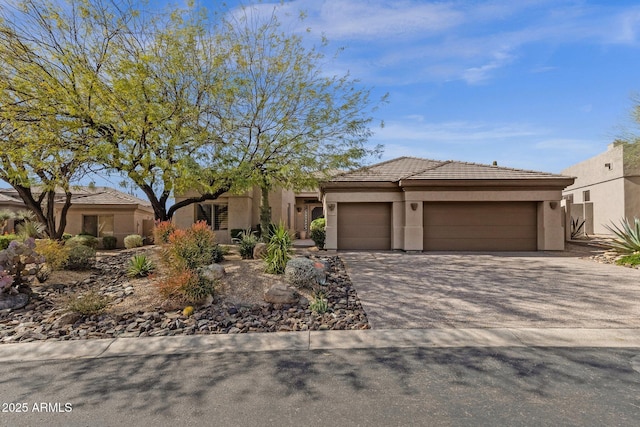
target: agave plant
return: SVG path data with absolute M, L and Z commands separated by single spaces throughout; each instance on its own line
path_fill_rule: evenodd
M 613 249 L 619 252 L 626 253 L 631 253 L 640 251 L 640 219 L 634 218 L 633 224 L 630 224 L 627 220 L 623 219 L 620 222 L 620 226 L 613 224 L 611 226 L 605 225 L 606 228 L 616 236 L 610 244 Z

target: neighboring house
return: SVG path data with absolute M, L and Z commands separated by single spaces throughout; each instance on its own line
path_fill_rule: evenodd
M 242 194 L 236 195 L 225 193 L 216 199 L 193 204 L 179 209 L 174 213 L 173 220 L 178 228 L 187 228 L 197 221 L 205 221 L 215 233 L 219 243 L 231 244 L 231 231 L 252 229 L 256 230 L 260 222 L 259 215 L 261 200 L 261 191 L 257 186 Z M 295 193 L 293 190 L 278 189 L 271 191 L 269 197 L 269 202 L 271 209 L 272 222 L 277 223 L 281 222 L 293 233 L 300 237 L 306 237 L 312 220 L 322 215 L 322 204 L 320 200 L 318 191 L 309 190 Z M 175 196 L 178 203 L 188 197 L 198 196 L 195 192 Z
M 563 170 L 562 174 L 575 177 L 575 183 L 563 190 L 563 197 L 566 201 L 567 209 L 567 217 L 578 223 L 584 222 L 584 232 L 589 235 L 594 234 L 611 234 L 605 225 L 619 224 L 622 219 L 632 221 L 634 217 L 640 217 L 640 172 L 638 146 L 633 144 L 615 143 L 609 145 L 607 151 Z
M 74 234 L 87 233 L 100 238 L 106 236 L 116 236 L 118 247 L 124 247 L 124 237 L 133 234 L 139 234 L 146 237 L 152 235 L 154 214 L 149 202 L 108 187 L 73 187 L 72 204 L 67 213 L 66 233 Z M 0 189 L 0 201 L 2 196 L 7 196 L 19 202 L 19 209 L 25 209 L 24 203 L 19 199 L 15 190 L 11 189 Z M 58 219 L 64 202 L 56 202 L 56 215 Z M 0 202 L 0 208 L 5 205 Z M 63 195 L 59 195 L 61 200 Z
M 26 208 L 22 200 L 8 193 L 6 193 L 4 189 L 0 189 L 0 211 L 5 211 L 17 212 Z M 0 228 L 0 234 L 8 233 L 14 231 L 14 222 L 11 218 L 4 227 Z
M 573 183 L 573 178 L 555 174 L 452 161 L 438 161 L 406 157 L 392 160 L 339 175 L 320 186 L 327 220 L 325 245 L 326 249 L 356 250 L 360 249 L 422 251 L 457 250 L 484 251 L 563 250 L 565 240 L 562 208 L 560 203 L 562 190 Z

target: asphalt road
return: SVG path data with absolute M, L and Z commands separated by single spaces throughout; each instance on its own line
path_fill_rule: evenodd
M 238 426 L 383 426 L 406 425 L 443 426 L 549 425 L 558 426 L 637 426 L 640 422 L 640 349 L 546 348 L 406 348 L 390 349 L 295 351 L 148 356 L 38 362 L 6 362 L 0 365 L 0 426 L 173 426 L 177 425 Z M 7 412 L 19 407 L 27 412 Z

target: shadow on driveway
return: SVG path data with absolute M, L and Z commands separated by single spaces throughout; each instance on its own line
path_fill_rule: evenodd
M 563 253 L 528 252 L 512 253 L 434 253 L 412 254 L 393 252 L 341 252 L 340 256 L 343 260 L 372 327 L 376 329 L 412 328 L 528 327 L 629 328 L 640 327 L 640 270 L 604 264 Z

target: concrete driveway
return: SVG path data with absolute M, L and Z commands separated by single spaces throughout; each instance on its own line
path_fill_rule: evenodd
M 640 270 L 604 264 L 563 253 L 437 253 L 411 254 L 392 252 L 339 252 L 373 329 L 441 328 L 640 328 Z

